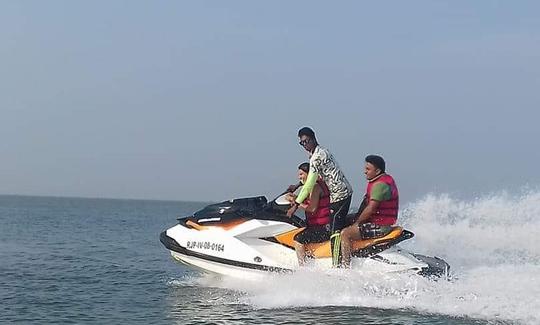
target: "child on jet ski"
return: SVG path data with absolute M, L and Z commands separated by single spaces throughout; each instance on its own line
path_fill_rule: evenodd
M 309 198 L 305 199 L 299 207 L 305 210 L 307 227 L 294 236 L 294 245 L 297 255 L 300 267 L 305 264 L 306 258 L 305 245 L 309 243 L 317 243 L 326 241 L 330 239 L 330 219 L 330 191 L 322 178 L 318 178 L 313 188 L 309 194 Z M 310 163 L 302 163 L 298 168 L 298 178 L 303 185 L 306 182 L 309 172 Z M 290 202 L 294 202 L 297 198 L 295 194 L 289 193 L 287 198 Z

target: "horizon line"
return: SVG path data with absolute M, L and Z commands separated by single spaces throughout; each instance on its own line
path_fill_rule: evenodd
M 26 197 L 47 198 L 56 198 L 77 199 L 100 200 L 137 201 L 145 201 L 178 202 L 201 203 L 214 203 L 219 201 L 208 201 L 186 200 L 165 199 L 149 198 L 142 198 L 110 197 L 85 196 L 72 195 L 55 195 L 35 194 L 8 193 L 10 194 L 0 193 L 0 196 Z

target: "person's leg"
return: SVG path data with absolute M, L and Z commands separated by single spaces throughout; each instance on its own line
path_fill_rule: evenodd
M 362 238 L 358 227 L 354 225 L 351 225 L 341 231 L 341 266 L 346 268 L 350 268 L 352 251 L 352 245 L 353 241 L 358 240 Z
M 303 266 L 305 263 L 306 257 L 305 248 L 305 244 L 308 242 L 310 235 L 311 230 L 309 226 L 303 230 L 295 235 L 293 239 L 294 241 L 294 246 L 298 260 L 298 262 L 299 266 Z
M 391 232 L 392 228 L 391 226 L 381 226 L 376 224 L 370 223 L 366 223 L 359 226 L 359 228 L 360 234 L 363 239 L 367 239 L 383 237 L 387 235 L 387 234 Z
M 299 266 L 304 266 L 305 264 L 306 257 L 305 250 L 305 245 L 295 241 L 294 243 L 294 247 L 297 255 L 298 261 Z
M 332 233 L 337 232 L 344 228 L 346 222 L 346 218 L 352 201 L 352 195 L 342 200 L 335 202 L 330 205 L 331 213 L 331 229 Z
M 306 252 L 306 244 L 311 243 L 320 243 L 329 240 L 330 236 L 330 225 L 323 225 L 319 226 L 309 226 L 302 231 L 295 235 L 294 240 L 294 246 L 298 259 L 300 267 L 305 264 L 309 252 Z
M 331 204 L 331 219 L 332 223 L 331 232 L 331 243 L 332 263 L 333 267 L 338 267 L 340 264 L 340 259 L 341 229 L 343 229 L 348 211 L 350 207 L 352 196 L 350 196 L 345 199 Z

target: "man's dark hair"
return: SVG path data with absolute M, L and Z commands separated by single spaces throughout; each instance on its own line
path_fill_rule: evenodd
M 305 162 L 301 164 L 298 167 L 298 169 L 304 171 L 305 173 L 309 173 L 309 168 L 310 166 L 308 162 Z
M 316 139 L 314 131 L 311 128 L 307 127 L 302 127 L 298 132 L 298 137 L 300 137 L 304 135 L 310 138 L 315 139 Z
M 366 163 L 370 163 L 379 169 L 384 173 L 385 171 L 385 163 L 384 159 L 380 156 L 376 155 L 369 155 L 365 157 L 365 161 Z

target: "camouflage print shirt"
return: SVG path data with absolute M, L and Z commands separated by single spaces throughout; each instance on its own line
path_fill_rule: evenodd
M 310 160 L 310 171 L 313 171 L 323 178 L 330 191 L 330 199 L 331 203 L 340 201 L 352 195 L 353 192 L 350 184 L 343 173 L 334 157 L 329 150 L 318 145 L 312 154 Z

